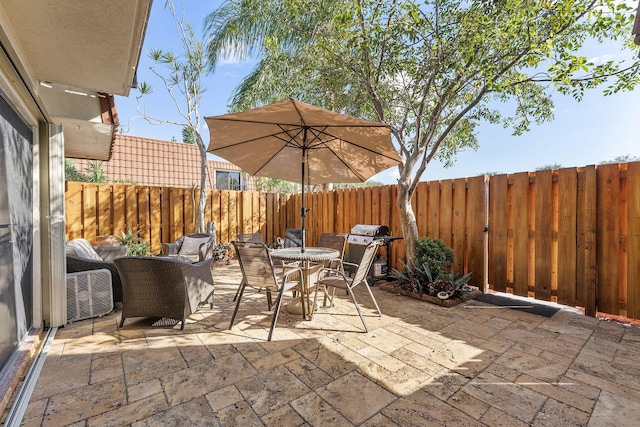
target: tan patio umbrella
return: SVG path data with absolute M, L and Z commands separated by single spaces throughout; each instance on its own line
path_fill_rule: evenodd
M 302 183 L 302 205 L 301 214 L 303 231 L 306 213 L 304 193 L 304 185 L 350 182 L 362 182 L 381 171 L 398 164 L 400 160 L 391 142 L 390 129 L 387 125 L 344 115 L 290 99 L 285 100 L 243 112 L 219 116 L 205 117 L 211 135 L 208 151 L 233 163 L 251 175 L 269 177 Z M 306 244 L 303 238 L 303 251 Z

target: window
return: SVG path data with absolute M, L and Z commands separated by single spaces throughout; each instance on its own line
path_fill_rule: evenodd
M 223 190 L 245 190 L 245 184 L 242 179 L 241 173 L 236 171 L 225 171 L 217 170 L 215 183 L 216 183 L 216 189 Z

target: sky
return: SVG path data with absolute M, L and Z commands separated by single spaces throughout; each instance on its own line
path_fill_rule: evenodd
M 485 173 L 509 173 L 531 171 L 550 165 L 573 167 L 595 164 L 626 155 L 640 157 L 640 88 L 634 91 L 605 96 L 597 89 L 586 93 L 581 103 L 561 94 L 554 94 L 555 117 L 552 122 L 532 126 L 530 131 L 520 136 L 512 136 L 510 130 L 498 125 L 482 124 L 476 133 L 480 149 L 459 153 L 454 167 L 446 168 L 434 161 L 428 167 L 420 181 L 427 181 L 475 176 Z M 180 53 L 180 46 L 172 17 L 164 7 L 165 1 L 154 1 L 138 68 L 138 82 L 149 82 L 154 88 L 154 92 L 141 98 L 139 102 L 140 108 L 150 116 L 165 120 L 179 120 L 176 108 L 161 83 L 148 69 L 152 62 L 148 57 L 149 50 L 161 48 Z M 202 99 L 200 111 L 203 116 L 225 115 L 231 92 L 254 66 L 253 62 L 238 63 L 226 62 L 218 65 L 212 74 L 205 78 L 203 84 L 207 90 Z M 137 91 L 132 89 L 129 97 L 116 96 L 116 107 L 124 133 L 150 138 L 182 141 L 181 127 L 168 124 L 154 125 L 139 117 Z M 205 16 L 219 5 L 221 1 L 184 0 L 185 19 L 199 33 Z M 609 55 L 616 58 L 629 57 L 629 51 L 622 55 L 616 45 L 611 44 L 594 51 L 594 58 Z M 399 176 L 395 166 L 370 179 L 387 184 L 394 184 Z M 206 141 L 209 137 L 207 126 L 202 119 L 201 132 Z

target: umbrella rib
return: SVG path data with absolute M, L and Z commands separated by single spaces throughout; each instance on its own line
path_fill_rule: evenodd
M 390 157 L 385 154 L 380 152 L 355 143 L 345 139 L 343 139 L 332 134 L 324 131 L 328 126 L 319 132 L 316 128 L 311 128 L 312 131 L 316 131 L 330 137 L 334 140 L 338 140 L 343 141 L 348 144 L 366 151 L 370 153 L 378 155 L 386 158 L 390 160 L 397 160 L 391 157 Z M 317 139 L 321 142 L 316 145 L 325 145 L 333 140 L 325 141 L 321 140 L 317 134 L 313 140 Z M 315 146 L 309 148 L 313 149 Z

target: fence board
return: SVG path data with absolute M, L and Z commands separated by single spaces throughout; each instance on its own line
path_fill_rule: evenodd
M 468 179 L 466 216 L 467 220 L 466 237 L 467 268 L 464 272 L 472 272 L 470 284 L 477 286 L 481 289 L 484 289 L 487 278 L 485 268 L 485 240 L 487 236 L 485 229 L 486 224 L 485 219 L 486 191 L 485 176 L 479 176 Z
M 596 256 L 597 208 L 596 170 L 595 166 L 588 166 L 578 171 L 578 218 L 577 273 L 578 277 L 576 293 L 578 298 L 584 306 L 586 316 L 596 316 L 596 293 L 597 261 Z
M 97 234 L 96 225 L 97 208 L 96 193 L 96 185 L 85 184 L 82 191 L 83 201 L 83 205 L 84 207 L 82 211 L 83 218 L 82 219 L 84 227 L 83 228 L 83 237 L 91 242 L 95 242 Z
M 577 236 L 576 232 L 577 222 L 577 174 L 575 168 L 559 169 L 558 177 L 558 277 L 557 303 L 573 306 L 576 306 L 577 261 Z
M 171 214 L 171 206 L 170 189 L 166 187 L 162 187 L 160 192 L 161 198 L 161 223 L 160 227 L 161 231 L 161 243 L 167 243 L 171 242 L 171 224 L 170 220 Z
M 551 209 L 553 209 L 552 202 L 552 170 L 543 170 L 536 172 L 535 189 L 535 282 L 534 286 L 535 298 L 547 301 L 551 301 L 551 278 L 552 264 L 554 261 L 551 256 L 552 252 L 552 231 L 553 233 Z
M 428 217 L 429 213 L 428 202 L 428 182 L 420 182 L 417 187 L 415 195 L 416 207 L 415 211 L 418 230 L 418 237 L 428 236 Z
M 113 207 L 113 234 L 120 236 L 122 232 L 126 231 L 126 212 L 125 187 L 122 185 L 118 185 L 114 184 L 112 193 Z
M 149 227 L 150 233 L 150 242 L 153 253 L 158 253 L 161 249 L 162 244 L 161 225 L 162 222 L 161 217 L 162 210 L 161 205 L 162 202 L 161 197 L 161 188 L 157 187 L 151 187 L 149 196 L 150 216 L 150 223 Z
M 513 182 L 512 196 L 513 210 L 513 294 L 521 296 L 527 296 L 531 284 L 529 281 L 529 263 L 530 233 L 531 229 L 529 219 L 529 198 L 531 197 L 530 186 L 530 177 L 528 172 L 514 174 Z
M 83 188 L 82 184 L 77 182 L 65 182 L 65 211 L 66 231 L 67 239 L 70 240 L 83 237 L 83 217 L 82 213 L 84 204 L 82 192 Z
M 140 232 L 139 237 L 149 242 L 150 238 L 150 204 L 149 197 L 150 191 L 149 187 L 140 187 L 138 193 L 138 214 L 139 228 Z
M 620 180 L 618 164 L 600 165 L 596 171 L 597 185 L 597 246 L 596 250 L 597 258 L 598 283 L 597 290 L 597 305 L 598 311 L 619 315 L 619 279 L 618 275 L 620 230 L 619 225 L 619 184 Z
M 453 271 L 458 274 L 464 272 L 467 265 L 466 242 L 466 206 L 467 200 L 466 196 L 467 190 L 467 184 L 466 179 L 456 179 L 453 183 L 452 224 L 452 248 L 455 254 L 455 259 Z
M 627 242 L 627 263 L 628 267 L 627 274 L 627 316 L 634 319 L 640 319 L 640 211 L 640 162 L 628 163 L 627 176 L 627 234 L 626 238 Z
M 507 286 L 507 236 L 508 228 L 507 220 L 508 192 L 507 186 L 508 184 L 507 175 L 496 175 L 491 177 L 489 189 L 489 207 L 491 214 L 489 218 L 489 283 L 494 290 L 504 292 Z
M 112 209 L 112 195 L 111 191 L 112 187 L 108 186 L 97 186 L 97 207 L 96 211 L 98 216 L 97 221 L 97 235 L 102 236 L 113 234 L 112 226 L 113 222 Z
M 451 247 L 453 246 L 452 237 L 452 215 L 453 193 L 453 182 L 450 180 L 441 181 L 440 206 L 440 219 L 439 224 L 440 230 L 439 232 L 440 238 L 447 246 Z
M 433 238 L 440 239 L 440 223 L 439 219 L 440 207 L 440 181 L 433 181 L 428 183 L 428 213 L 427 236 Z

